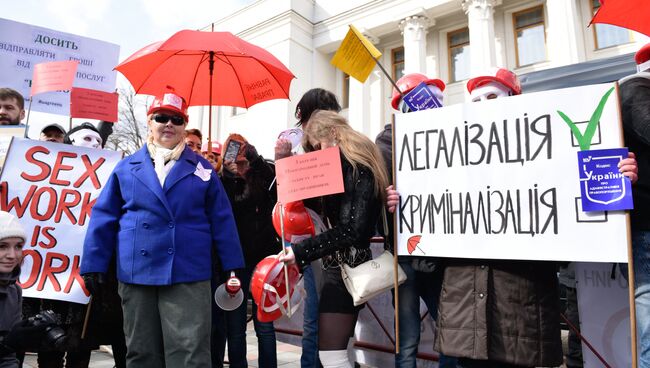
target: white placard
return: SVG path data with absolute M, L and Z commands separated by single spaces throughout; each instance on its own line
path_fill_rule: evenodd
M 396 115 L 394 156 L 397 190 L 402 194 L 397 216 L 398 254 L 469 258 L 581 261 L 598 262 L 627 262 L 626 212 L 582 212 L 580 205 L 580 193 L 577 154 L 580 148 L 570 128 L 557 112 L 562 112 L 572 119 L 583 133 L 600 101 L 615 84 L 602 84 L 521 95 L 475 103 L 459 104 L 437 109 Z M 621 147 L 620 113 L 617 94 L 615 90 L 608 98 L 591 144 L 591 149 L 599 149 Z
M 115 91 L 116 73 L 113 69 L 118 64 L 119 52 L 119 46 L 111 43 L 0 18 L 0 86 L 12 88 L 20 92 L 25 98 L 25 108 L 27 110 L 34 65 L 42 62 L 75 60 L 79 61 L 77 72 L 73 86 L 109 92 Z M 70 99 L 69 92 L 50 92 L 36 95 L 30 109 L 36 111 L 61 115 L 69 115 Z
M 615 278 L 611 279 L 612 263 L 576 263 L 576 280 L 581 333 L 604 360 L 612 367 L 631 367 L 631 342 L 629 305 L 627 281 L 623 277 L 617 265 L 615 269 Z M 605 366 L 583 342 L 582 349 L 585 368 L 599 368 Z
M 14 138 L 9 149 L 0 179 L 0 208 L 17 216 L 27 234 L 20 280 L 24 296 L 84 303 L 88 303 L 88 294 L 82 289 L 79 268 L 84 239 L 92 207 L 113 169 L 122 157 L 120 152 L 88 148 L 49 142 L 43 142 L 21 138 Z

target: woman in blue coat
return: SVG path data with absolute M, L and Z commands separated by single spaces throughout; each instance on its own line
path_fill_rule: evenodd
M 182 98 L 170 92 L 154 101 L 148 112 L 149 139 L 147 144 L 134 154 L 124 159 L 117 165 L 94 205 L 85 241 L 81 269 L 87 289 L 93 294 L 100 287 L 112 256 L 116 254 L 120 296 L 124 312 L 124 327 L 127 344 L 127 364 L 130 368 L 147 367 L 206 367 L 210 365 L 210 287 L 212 255 L 218 256 L 223 269 L 227 271 L 244 267 L 243 257 L 230 204 L 217 175 L 207 161 L 184 145 L 184 133 L 187 123 L 187 106 Z

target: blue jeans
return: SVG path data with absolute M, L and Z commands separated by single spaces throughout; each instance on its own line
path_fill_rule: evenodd
M 318 354 L 318 331 L 319 309 L 318 311 L 319 302 L 318 293 L 314 273 L 310 265 L 303 270 L 303 281 L 306 294 L 304 302 L 303 319 L 302 351 L 301 358 L 301 368 L 317 368 L 321 366 Z
M 231 368 L 247 368 L 246 349 L 247 304 L 246 300 L 236 309 L 232 311 L 223 311 L 215 303 L 212 310 L 216 309 L 217 320 L 213 324 L 213 343 L 212 347 L 213 359 L 213 367 L 222 367 L 226 338 L 228 342 L 228 360 Z M 259 367 L 264 368 L 277 367 L 276 342 L 275 330 L 272 322 L 258 322 L 257 317 L 257 307 L 253 300 L 252 305 L 253 321 L 258 343 Z M 247 299 L 250 298 L 249 289 L 253 268 L 248 268 L 240 274 L 241 287 L 247 294 Z M 219 333 L 215 330 L 225 330 L 225 334 Z
M 442 282 L 442 272 L 437 270 L 431 273 L 417 271 L 412 267 L 410 258 L 400 259 L 399 263 L 406 274 L 407 280 L 398 288 L 399 294 L 399 352 L 395 357 L 395 368 L 416 368 L 416 357 L 420 340 L 421 323 L 420 312 L 420 297 L 424 300 L 431 317 L 436 321 L 438 303 Z M 456 366 L 456 359 L 440 354 L 439 368 L 448 368 Z
M 633 256 L 635 277 L 635 297 L 638 349 L 639 358 L 638 363 L 639 368 L 650 368 L 650 231 L 636 231 L 632 233 Z

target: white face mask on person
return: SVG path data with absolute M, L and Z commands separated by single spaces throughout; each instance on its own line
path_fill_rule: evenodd
M 101 148 L 102 140 L 101 136 L 96 132 L 92 130 L 88 129 L 82 129 L 70 134 L 69 138 L 72 144 L 76 146 L 81 146 L 91 148 Z
M 505 97 L 512 95 L 512 91 L 508 88 L 499 83 L 495 82 L 490 82 L 475 88 L 470 94 L 472 102 L 476 102 Z
M 427 85 L 428 90 L 433 94 L 440 103 L 442 106 L 443 102 L 443 94 L 441 90 L 435 85 Z M 400 99 L 399 103 L 398 104 L 398 110 L 402 112 L 402 113 L 406 113 L 411 112 L 409 106 L 405 103 L 403 99 Z

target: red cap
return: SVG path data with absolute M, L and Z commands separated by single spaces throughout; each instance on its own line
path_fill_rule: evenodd
M 167 110 L 171 111 L 176 112 L 182 115 L 187 122 L 188 118 L 188 106 L 184 99 L 180 96 L 173 93 L 166 93 L 161 96 L 156 96 L 152 104 L 149 108 L 147 115 L 154 113 L 160 110 Z
M 445 83 L 439 79 L 430 79 L 424 75 L 419 73 L 411 73 L 401 77 L 396 83 L 402 93 L 401 95 L 394 87 L 393 89 L 391 105 L 397 111 L 399 102 L 402 97 L 402 94 L 406 94 L 409 92 L 421 83 L 424 82 L 428 85 L 434 85 L 438 87 L 440 91 L 444 91 L 445 87 Z
M 222 148 L 222 144 L 216 141 L 212 141 L 211 143 L 212 147 L 212 152 L 217 154 L 220 155 L 221 155 Z M 203 152 L 208 152 L 206 148 Z
M 636 52 L 635 57 L 635 61 L 638 65 L 650 60 L 650 43 L 648 43 Z
M 519 79 L 516 74 L 509 70 L 504 68 L 494 68 L 486 75 L 473 78 L 467 82 L 467 89 L 470 94 L 474 89 L 490 82 L 496 82 L 501 84 L 512 91 L 515 96 L 521 94 L 521 87 Z

